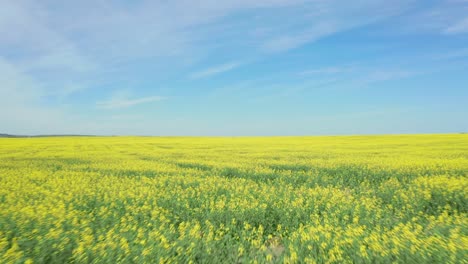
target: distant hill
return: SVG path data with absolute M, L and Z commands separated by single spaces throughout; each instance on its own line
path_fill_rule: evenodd
M 1 134 L 0 132 L 0 138 L 12 138 L 27 137 L 25 136 L 16 135 L 6 134 Z
M 0 138 L 24 138 L 43 137 L 93 137 L 96 135 L 74 135 L 70 134 L 56 135 L 20 135 L 4 134 L 0 133 Z

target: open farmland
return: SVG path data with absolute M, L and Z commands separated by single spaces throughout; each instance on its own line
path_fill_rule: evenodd
M 113 263 L 117 262 L 180 263 L 237 263 L 241 262 L 340 263 L 466 263 L 468 246 L 468 135 L 417 135 L 381 136 L 192 138 L 172 137 L 77 137 L 0 139 L 0 261 L 6 263 Z

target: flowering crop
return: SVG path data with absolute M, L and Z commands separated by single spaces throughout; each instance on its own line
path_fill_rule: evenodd
M 76 137 L 0 139 L 0 262 L 7 263 L 140 263 L 277 263 L 461 263 L 467 260 L 468 244 L 468 135 L 428 135 L 320 137 L 188 138 L 141 137 Z

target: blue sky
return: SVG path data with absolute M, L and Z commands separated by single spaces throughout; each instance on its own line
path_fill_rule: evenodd
M 323 0 L 248 0 L 154 1 L 96 0 L 70 1 L 2 0 L 0 6 L 0 133 L 34 134 L 167 135 L 299 135 L 468 132 L 468 0 L 394 0 L 331 1 Z

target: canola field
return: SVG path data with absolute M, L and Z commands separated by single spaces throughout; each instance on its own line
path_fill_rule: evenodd
M 321 137 L 206 137 L 72 137 L 0 139 L 0 263 L 330 263 L 468 263 L 468 134 L 448 135 L 337 136 Z

